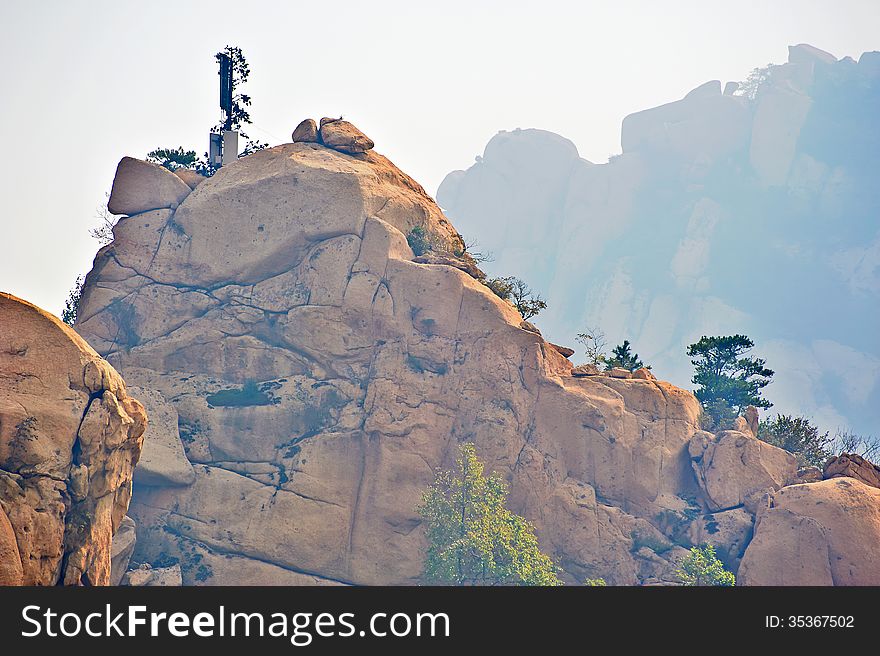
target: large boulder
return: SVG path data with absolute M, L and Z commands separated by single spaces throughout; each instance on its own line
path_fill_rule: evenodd
M 299 123 L 292 133 L 291 139 L 294 143 L 301 142 L 311 143 L 319 141 L 318 127 L 314 119 L 308 118 Z
M 694 436 L 689 446 L 693 469 L 710 511 L 718 511 L 733 508 L 747 503 L 761 493 L 776 490 L 794 481 L 798 473 L 797 461 L 790 453 L 743 433 L 733 430 L 720 432 L 715 436 L 701 432 Z
M 23 582 L 23 568 L 14 530 L 2 506 L 0 506 L 0 586 L 20 586 Z
M 876 549 L 880 540 L 880 490 L 850 478 L 835 478 L 819 482 L 789 486 L 773 494 L 769 505 L 760 511 L 756 519 L 755 534 L 744 555 L 738 574 L 738 584 L 746 585 L 880 585 L 880 552 Z
M 142 405 L 130 396 L 120 375 L 77 334 L 55 317 L 16 297 L 0 292 L 0 551 L 17 547 L 23 585 L 105 585 L 110 582 L 111 538 L 125 515 L 130 500 L 133 470 L 139 457 L 146 418 Z M 15 533 L 15 545 L 8 541 L 8 526 Z
M 161 166 L 131 157 L 123 157 L 117 167 L 108 204 L 109 213 L 120 215 L 133 215 L 157 209 L 176 208 L 192 190 L 191 186 L 180 177 Z
M 880 468 L 860 455 L 844 453 L 831 458 L 825 464 L 822 475 L 826 479 L 841 477 L 851 477 L 873 487 L 880 488 Z
M 417 225 L 429 233 L 440 251 L 461 252 L 463 244 L 454 227 L 420 186 L 373 150 L 353 158 L 317 143 L 294 143 L 263 150 L 229 165 L 198 186 L 178 208 L 122 219 L 113 243 L 100 252 L 84 286 L 79 329 L 138 387 L 159 391 L 178 413 L 179 433 L 196 478 L 191 486 L 137 486 L 131 512 L 139 527 L 135 560 L 162 565 L 168 557 L 178 559 L 184 583 L 209 584 L 258 581 L 375 584 L 419 583 L 426 544 L 416 507 L 437 470 L 453 465 L 459 441 L 473 441 L 482 460 L 510 483 L 510 508 L 536 523 L 541 546 L 562 564 L 567 582 L 598 576 L 622 585 L 670 575 L 672 551 L 647 556 L 645 543 L 656 544 L 655 518 L 671 499 L 697 494 L 686 448 L 698 421 L 699 405 L 693 395 L 658 380 L 571 376 L 572 364 L 536 332 L 524 329 L 520 313 L 451 262 L 415 262 L 405 236 Z
M 320 140 L 326 146 L 345 153 L 356 154 L 365 152 L 373 148 L 374 142 L 350 122 L 339 119 L 331 120 L 326 118 L 321 120 L 320 135 Z

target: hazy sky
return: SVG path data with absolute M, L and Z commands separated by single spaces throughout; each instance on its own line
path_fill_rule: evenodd
M 585 158 L 600 162 L 619 150 L 619 127 L 624 115 L 676 99 L 706 80 L 741 80 L 755 67 L 787 59 L 786 45 L 807 42 L 842 57 L 880 48 L 880 0 L 713 1 L 493 2 L 444 0 L 440 2 L 227 2 L 163 1 L 61 2 L 0 0 L 0 53 L 4 67 L 0 112 L 3 140 L 0 180 L 3 241 L 0 245 L 0 287 L 58 314 L 76 275 L 87 272 L 98 244 L 88 236 L 121 155 L 143 156 L 154 147 L 183 145 L 204 152 L 209 129 L 219 117 L 215 53 L 227 44 L 242 46 L 253 73 L 245 90 L 253 96 L 253 135 L 273 145 L 289 140 L 292 128 L 304 118 L 344 114 L 372 137 L 378 148 L 433 193 L 448 171 L 469 166 L 498 129 L 540 127 L 571 138 Z

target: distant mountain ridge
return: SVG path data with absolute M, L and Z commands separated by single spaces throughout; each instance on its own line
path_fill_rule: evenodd
M 856 63 L 803 44 L 789 48 L 788 63 L 762 68 L 746 88 L 711 80 L 680 100 L 627 116 L 622 124 L 622 153 L 599 165 L 580 158 L 575 145 L 557 134 L 532 129 L 498 133 L 470 169 L 450 172 L 437 191 L 438 202 L 465 236 L 496 257 L 484 267 L 492 274 L 520 276 L 549 299 L 549 308 L 536 321 L 549 339 L 569 344 L 587 326 L 603 329 L 611 346 L 628 338 L 661 377 L 688 388 L 692 371 L 684 348 L 702 334 L 747 333 L 777 374 L 767 393 L 776 411 L 807 414 L 828 431 L 842 426 L 870 434 L 880 426 L 880 164 L 880 52 L 865 52 Z

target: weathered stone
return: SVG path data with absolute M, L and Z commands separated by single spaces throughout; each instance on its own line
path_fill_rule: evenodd
M 624 368 L 618 367 L 613 367 L 612 369 L 605 371 L 606 375 L 613 378 L 622 379 L 629 379 L 633 377 L 632 372 Z
M 648 368 L 642 367 L 632 372 L 632 376 L 634 379 L 647 380 L 656 380 L 656 378 L 652 372 Z
M 449 254 L 432 252 L 412 258 L 414 262 L 422 264 L 444 265 L 453 267 L 463 271 L 472 277 L 478 280 L 484 279 L 485 275 L 476 265 L 472 259 L 459 257 Z
M 14 530 L 1 504 L 0 505 L 0 586 L 20 586 L 23 582 L 23 568 Z
M 160 392 L 130 385 L 129 392 L 142 402 L 150 419 L 149 425 L 144 435 L 144 441 L 141 456 L 134 474 L 134 481 L 139 484 L 155 486 L 171 486 L 188 485 L 194 482 L 195 476 L 192 466 L 187 458 L 179 435 L 178 424 L 178 415 L 173 405 L 167 402 Z
M 595 376 L 599 376 L 603 374 L 596 365 L 587 363 L 574 367 L 571 372 L 572 376 L 578 377 Z
M 136 526 L 134 521 L 130 517 L 125 516 L 113 537 L 111 551 L 111 566 L 110 585 L 119 586 L 128 568 L 129 562 L 134 551 L 136 542 Z
M 321 142 L 328 147 L 345 153 L 356 154 L 365 152 L 373 148 L 374 142 L 351 123 L 340 119 L 329 121 L 322 119 L 320 130 Z
M 157 209 L 169 208 L 174 209 L 192 192 L 191 187 L 179 177 L 159 165 L 125 156 L 118 164 L 108 203 L 110 213 L 120 215 L 133 215 Z
M 319 142 L 318 127 L 314 119 L 308 118 L 299 123 L 292 133 L 291 140 L 295 143 L 299 142 L 310 143 Z
M 745 508 L 735 508 L 727 511 L 704 514 L 694 520 L 689 527 L 688 538 L 691 543 L 697 545 L 706 543 L 714 545 L 720 558 L 732 571 L 736 571 L 747 546 L 752 537 L 754 518 Z
M 84 291 L 79 330 L 101 347 L 133 384 L 160 392 L 177 410 L 181 438 L 196 475 L 187 487 L 138 486 L 131 512 L 139 527 L 134 560 L 159 564 L 177 557 L 186 584 L 247 583 L 246 573 L 290 583 L 294 571 L 317 582 L 418 584 L 426 541 L 415 508 L 438 469 L 453 465 L 459 438 L 473 441 L 482 460 L 510 481 L 510 507 L 536 523 L 540 544 L 563 563 L 565 580 L 575 584 L 589 574 L 622 584 L 638 584 L 641 571 L 673 570 L 672 562 L 646 564 L 631 551 L 633 530 L 647 534 L 669 497 L 696 492 L 686 450 L 699 416 L 699 404 L 691 394 L 665 383 L 571 376 L 572 364 L 534 332 L 524 329 L 521 315 L 479 281 L 454 267 L 415 263 L 405 237 L 415 225 L 424 227 L 449 253 L 463 250 L 459 235 L 421 187 L 374 151 L 354 159 L 316 144 L 294 143 L 259 151 L 210 177 L 170 216 L 153 213 L 123 220 L 114 243 L 99 255 Z
M 206 179 L 206 177 L 189 168 L 181 168 L 174 171 L 174 175 L 178 177 L 192 189 L 194 189 Z
M 738 583 L 742 585 L 880 585 L 880 552 L 875 548 L 880 541 L 880 490 L 853 479 L 844 477 L 808 484 L 792 485 L 772 494 L 772 503 L 757 515 L 754 537 L 747 548 L 738 573 Z
M 20 299 L 0 292 L 0 509 L 14 531 L 22 569 L 21 582 L 25 585 L 106 585 L 110 582 L 111 539 L 127 510 L 130 497 L 132 474 L 139 455 L 146 419 L 142 405 L 129 396 L 122 378 L 79 335 L 55 317 Z
M 122 585 L 139 587 L 146 586 L 173 587 L 182 585 L 181 569 L 179 563 L 168 567 L 162 567 L 152 568 L 144 566 L 128 571 L 123 578 Z
M 872 463 L 859 455 L 843 453 L 828 460 L 825 465 L 822 476 L 825 480 L 838 477 L 851 477 L 873 487 L 880 488 L 880 467 Z
M 733 508 L 744 504 L 751 495 L 769 490 L 776 490 L 794 481 L 797 476 L 797 462 L 792 454 L 738 431 L 722 431 L 713 438 L 702 432 L 695 434 L 689 446 L 693 469 L 710 510 L 715 511 Z
M 548 342 L 549 346 L 566 358 L 570 358 L 575 353 L 574 349 L 573 349 Z

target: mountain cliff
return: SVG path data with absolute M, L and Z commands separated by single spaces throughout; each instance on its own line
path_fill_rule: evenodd
M 518 275 L 546 297 L 549 306 L 538 322 L 546 335 L 569 343 L 588 328 L 602 330 L 612 345 L 627 339 L 660 376 L 687 387 L 692 371 L 684 349 L 702 335 L 745 333 L 754 339 L 776 376 L 766 394 L 780 412 L 805 414 L 829 431 L 847 427 L 872 435 L 880 424 L 880 349 L 876 328 L 880 323 L 880 202 L 876 173 L 880 165 L 880 52 L 865 53 L 858 61 L 836 58 L 808 45 L 792 46 L 788 63 L 760 70 L 739 90 L 736 83 L 707 82 L 677 101 L 625 117 L 621 130 L 622 153 L 599 165 L 583 160 L 570 140 L 537 129 L 498 133 L 468 170 L 451 172 L 438 189 L 438 202 L 460 230 L 497 258 L 486 267 L 495 275 Z
M 689 544 L 714 541 L 728 564 L 736 569 L 774 492 L 805 486 L 792 455 L 755 439 L 747 425 L 714 436 L 698 430 L 699 404 L 692 395 L 644 371 L 602 374 L 573 366 L 568 359 L 483 284 L 455 229 L 421 186 L 371 149 L 372 141 L 345 137 L 356 128 L 321 125 L 320 133 L 339 131 L 332 148 L 309 126 L 307 140 L 266 149 L 234 162 L 190 189 L 161 167 L 126 158 L 120 164 L 111 196 L 115 211 L 125 213 L 114 228 L 114 241 L 99 252 L 83 289 L 77 330 L 140 391 L 151 415 L 164 417 L 146 432 L 144 454 L 150 470 L 137 476 L 130 512 L 139 526 L 134 560 L 159 566 L 179 561 L 186 584 L 418 584 L 426 545 L 416 508 L 437 470 L 451 466 L 459 442 L 473 442 L 482 461 L 509 481 L 511 509 L 535 523 L 541 547 L 559 563 L 568 584 L 599 576 L 615 584 L 669 583 Z M 880 536 L 880 522 L 841 514 L 832 530 L 842 534 L 856 523 L 863 534 Z M 435 246 L 435 258 L 416 257 L 406 238 L 416 230 Z M 880 561 L 858 554 L 861 582 L 880 582 Z M 764 583 L 769 575 L 753 568 L 752 583 Z M 876 495 L 856 494 L 862 503 L 875 507 Z

